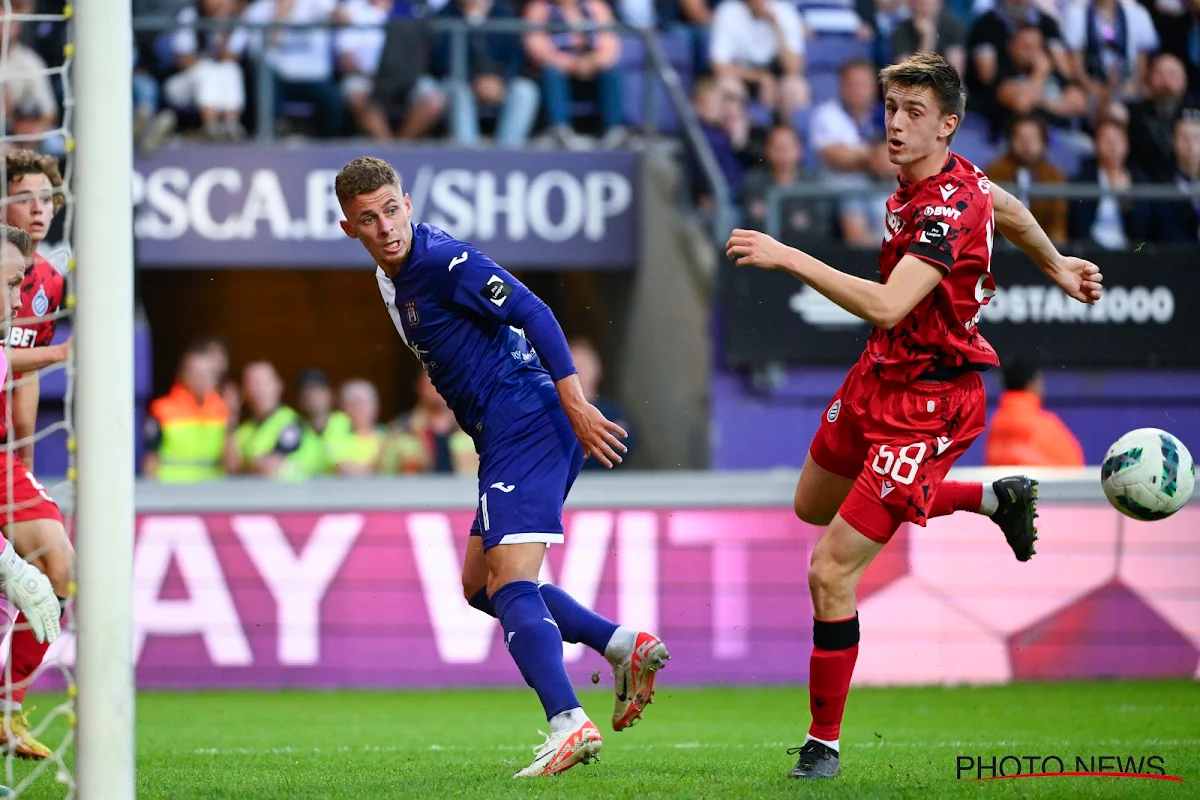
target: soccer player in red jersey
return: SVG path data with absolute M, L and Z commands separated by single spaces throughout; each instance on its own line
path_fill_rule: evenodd
M 64 295 L 64 277 L 46 260 L 32 251 L 21 288 L 21 306 L 5 338 L 12 375 L 11 423 L 17 458 L 9 460 L 6 452 L 0 479 L 6 493 L 11 470 L 12 502 L 3 503 L 5 534 L 18 553 L 45 573 L 62 603 L 69 595 L 75 552 L 63 525 L 62 514 L 33 474 L 33 445 L 40 394 L 37 370 L 64 362 L 69 354 L 69 343 L 52 344 Z M 53 217 L 63 204 L 62 181 L 55 158 L 28 150 L 13 150 L 6 155 L 4 220 L 28 234 L 34 248 L 46 237 Z M 0 744 L 24 758 L 43 759 L 52 753 L 31 735 L 22 707 L 24 697 L 49 645 L 36 640 L 20 615 L 11 640 L 4 684 L 0 689 L 0 710 L 10 713 L 9 725 L 0 727 Z M 3 413 L 1 435 L 8 440 L 8 387 L 0 400 Z
M 985 389 L 979 372 L 999 365 L 998 356 L 977 329 L 981 306 L 996 292 L 989 265 L 996 230 L 1019 245 L 1070 297 L 1088 304 L 1100 298 L 1102 277 L 1093 263 L 1060 255 L 1027 209 L 949 147 L 964 112 L 965 98 L 959 73 L 939 54 L 921 53 L 882 71 L 889 157 L 898 168 L 899 188 L 886 204 L 887 228 L 880 257 L 879 283 L 848 275 L 756 231 L 734 230 L 726 252 L 740 266 L 787 270 L 846 310 L 875 326 L 863 354 L 828 407 L 799 478 L 793 505 L 800 519 L 827 527 L 812 553 L 808 580 L 814 608 L 814 647 L 810 663 L 811 726 L 790 777 L 833 777 L 839 773 L 839 731 L 858 650 L 859 626 L 854 593 L 864 570 L 905 521 L 923 526 L 929 518 L 963 510 L 986 514 L 999 524 L 1019 561 L 1034 555 L 1036 483 L 1025 477 L 1004 478 L 990 486 L 944 481 L 951 466 L 985 428 Z

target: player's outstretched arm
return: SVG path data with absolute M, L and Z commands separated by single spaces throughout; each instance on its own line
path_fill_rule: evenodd
M 10 351 L 9 361 L 12 372 L 19 374 L 41 369 L 67 361 L 70 353 L 70 340 L 58 344 L 26 348 L 15 348 Z
M 843 273 L 803 252 L 787 246 L 761 232 L 737 229 L 733 231 L 727 245 L 727 254 L 739 267 L 752 266 L 789 272 L 850 313 L 878 327 L 890 329 L 900 322 L 938 283 L 945 274 L 935 266 L 913 255 L 904 255 L 885 285 Z
M 1007 239 L 1021 248 L 1045 274 L 1051 277 L 1072 298 L 1090 305 L 1100 299 L 1102 292 L 1102 275 L 1097 265 L 1083 259 L 1062 255 L 1028 209 L 1014 196 L 995 184 L 991 184 L 990 188 L 994 201 L 994 210 L 997 230 Z
M 587 457 L 594 457 L 608 469 L 622 462 L 622 455 L 628 450 L 618 437 L 624 438 L 628 435 L 620 426 L 606 418 L 584 395 L 565 335 L 549 307 L 526 288 L 520 294 L 510 313 L 510 323 L 523 329 L 527 338 L 534 348 L 553 379 L 563 408 Z

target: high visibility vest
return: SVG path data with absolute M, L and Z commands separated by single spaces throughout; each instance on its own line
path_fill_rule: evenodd
M 223 456 L 227 430 L 227 407 L 222 397 L 216 391 L 210 392 L 199 404 L 188 389 L 177 383 L 168 394 L 152 402 L 149 410 L 159 426 L 161 438 L 157 453 L 159 461 L 157 480 L 170 483 L 190 483 L 217 479 L 224 475 Z
M 385 436 L 385 432 L 382 426 L 363 436 L 354 432 L 347 417 L 341 412 L 334 412 L 339 416 L 332 417 L 323 437 L 326 456 L 332 470 L 336 473 L 338 464 L 349 463 L 371 465 L 375 464 L 379 456 Z
M 303 480 L 321 474 L 324 470 L 325 460 L 323 447 L 319 437 L 299 414 L 288 406 L 281 406 L 260 422 L 248 421 L 239 426 L 235 435 L 238 450 L 244 463 L 250 463 L 276 450 L 287 428 L 295 423 L 300 430 L 300 440 L 298 446 L 285 456 L 285 463 L 277 478 L 284 480 Z

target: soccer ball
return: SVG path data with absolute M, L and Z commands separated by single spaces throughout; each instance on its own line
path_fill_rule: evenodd
M 1188 502 L 1195 486 L 1195 469 L 1192 456 L 1185 446 L 1172 434 L 1156 428 L 1141 428 L 1125 434 L 1110 447 L 1103 461 L 1101 475 L 1103 490 L 1110 503 L 1123 514 L 1141 521 L 1159 520 L 1172 515 Z

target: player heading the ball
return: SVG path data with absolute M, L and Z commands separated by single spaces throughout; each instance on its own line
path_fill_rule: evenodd
M 393 168 L 379 158 L 363 157 L 346 164 L 336 177 L 335 190 L 346 220 L 340 224 L 347 235 L 360 241 L 376 264 L 376 277 L 385 306 L 402 340 L 418 359 L 480 453 L 478 507 L 462 572 L 464 594 L 471 606 L 500 620 L 508 651 L 543 705 L 551 730 L 531 765 L 514 777 L 556 774 L 598 756 L 603 743 L 599 732 L 580 707 L 564 666 L 562 642 L 582 643 L 603 655 L 612 665 L 616 698 L 612 724 L 617 732 L 635 723 L 653 697 L 655 677 L 670 655 L 657 636 L 616 625 L 584 607 L 557 586 L 537 583 L 547 544 L 563 542 L 562 506 L 587 456 L 611 468 L 622 461 L 624 431 L 585 400 L 565 336 L 550 309 L 523 284 L 473 246 L 427 224 L 413 224 L 411 202 Z
M 727 255 L 739 265 L 788 271 L 849 312 L 874 325 L 863 354 L 828 407 L 804 464 L 795 495 L 795 513 L 806 522 L 827 527 L 812 554 L 809 581 L 815 616 L 810 673 L 811 728 L 790 776 L 798 778 L 831 777 L 839 774 L 840 727 L 861 636 L 854 594 L 863 571 L 905 521 L 924 526 L 928 519 L 961 510 L 985 514 L 997 522 L 1019 561 L 1035 555 L 1036 482 L 1024 476 L 1006 477 L 990 485 L 945 481 L 949 469 L 985 428 L 986 398 L 980 372 L 1000 365 L 996 353 L 977 328 L 981 308 L 996 292 L 989 266 L 996 230 L 1019 245 L 1070 297 L 1088 304 L 1100 298 L 1102 277 L 1093 263 L 1060 255 L 1026 208 L 949 147 L 964 113 L 965 97 L 959 72 L 939 54 L 922 52 L 879 73 L 885 96 L 887 150 L 898 171 L 899 187 L 885 205 L 887 227 L 881 251 L 879 283 L 848 275 L 756 231 L 734 230 L 727 244 Z

